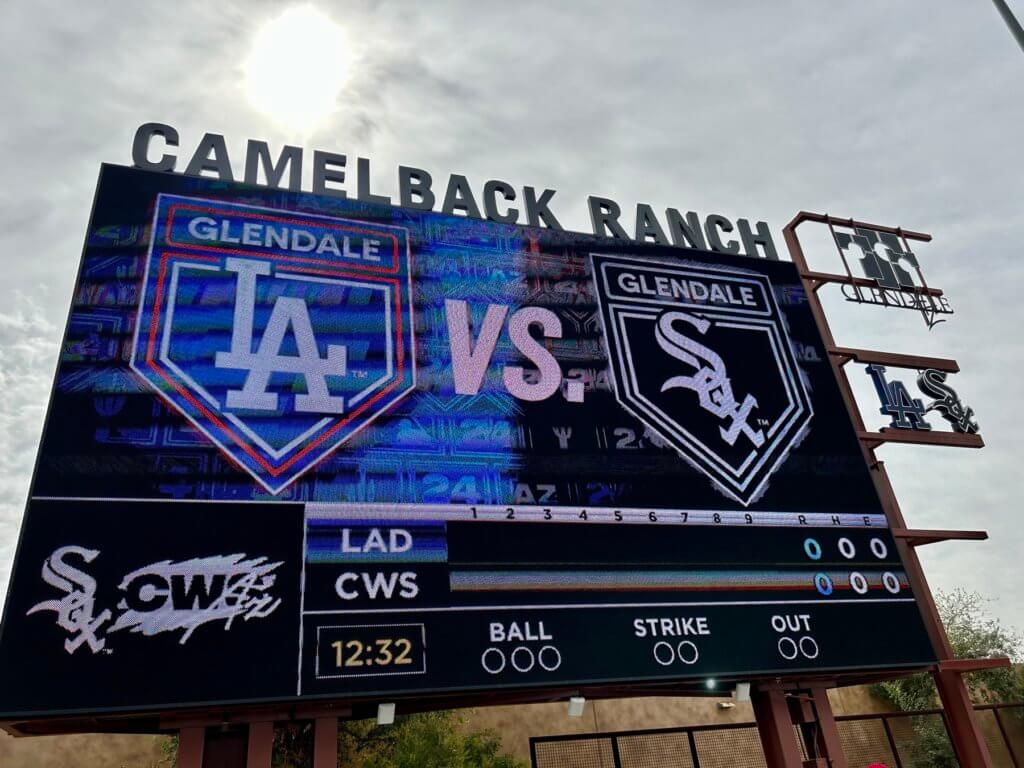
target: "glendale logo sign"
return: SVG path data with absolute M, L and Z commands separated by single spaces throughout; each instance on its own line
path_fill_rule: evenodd
M 771 476 L 806 433 L 813 413 L 769 280 L 762 275 L 593 254 L 591 258 L 618 402 L 672 445 L 684 459 L 710 478 L 719 491 L 747 506 L 762 496 Z
M 148 258 L 131 366 L 167 403 L 182 414 L 271 493 L 276 494 L 413 390 L 416 381 L 408 240 L 405 229 L 191 198 L 160 195 Z

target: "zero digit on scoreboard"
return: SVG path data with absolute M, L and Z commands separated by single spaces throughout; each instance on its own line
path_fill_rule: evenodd
M 838 541 L 838 548 L 841 555 L 847 559 L 853 559 L 856 555 L 856 549 L 852 541 L 846 537 L 841 537 Z
M 809 537 L 805 539 L 803 546 L 806 554 L 812 560 L 819 560 L 822 556 L 822 549 L 820 543 L 814 538 Z
M 832 580 L 825 572 L 818 572 L 814 578 L 814 583 L 818 592 L 824 596 L 828 596 L 832 594 L 834 590 L 834 585 Z

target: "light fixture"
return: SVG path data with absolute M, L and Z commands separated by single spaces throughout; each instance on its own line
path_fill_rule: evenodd
M 571 717 L 582 717 L 584 712 L 586 698 L 578 696 L 574 696 L 569 699 L 568 708 L 568 715 Z
M 395 717 L 396 703 L 381 703 L 378 705 L 377 716 L 377 725 L 390 725 L 394 723 Z
M 714 678 L 710 678 L 705 681 L 705 687 L 709 690 L 713 690 L 717 687 L 717 682 Z

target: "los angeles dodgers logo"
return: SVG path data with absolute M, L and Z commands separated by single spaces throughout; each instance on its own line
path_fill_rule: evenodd
M 806 433 L 813 412 L 768 278 L 756 274 L 595 254 L 591 256 L 617 398 L 620 404 L 672 445 L 686 461 L 708 476 L 722 492 L 747 506 L 762 496 L 774 471 Z
M 409 393 L 416 386 L 408 240 L 403 228 L 160 194 L 144 282 L 131 366 L 167 401 L 272 493 L 277 493 Z

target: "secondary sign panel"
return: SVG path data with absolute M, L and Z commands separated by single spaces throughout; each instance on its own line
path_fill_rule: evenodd
M 176 709 L 193 705 L 357 696 L 375 698 L 428 693 L 920 666 L 934 661 L 913 596 L 792 264 L 699 251 L 641 246 L 296 193 L 104 166 L 0 635 L 0 717 Z

